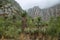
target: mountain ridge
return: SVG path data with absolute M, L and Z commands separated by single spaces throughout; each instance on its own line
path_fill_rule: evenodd
M 32 8 L 28 9 L 28 11 L 27 11 L 29 16 L 34 17 L 32 18 L 39 16 L 43 19 L 42 20 L 46 21 L 50 19 L 52 17 L 60 16 L 60 4 L 56 4 L 58 5 L 55 5 L 51 7 L 43 9 L 40 9 L 40 8 L 36 6 Z

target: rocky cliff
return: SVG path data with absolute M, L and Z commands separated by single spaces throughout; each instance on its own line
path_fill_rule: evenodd
M 60 4 L 57 4 L 49 8 L 41 9 L 37 6 L 34 7 L 29 9 L 28 10 L 27 12 L 29 13 L 27 14 L 34 18 L 35 17 L 40 16 L 41 17 L 43 21 L 47 21 L 48 20 L 52 17 L 60 16 Z
M 14 16 L 18 17 L 16 16 L 21 14 L 23 10 L 22 9 L 19 5 L 15 0 L 0 0 L 0 15 L 5 15 L 6 14 L 11 17 L 13 16 L 11 15 L 16 15 Z

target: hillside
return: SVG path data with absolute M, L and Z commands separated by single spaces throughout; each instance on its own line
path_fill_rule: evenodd
M 8 17 L 12 17 L 12 15 L 15 15 L 18 18 L 18 16 L 20 16 L 20 15 L 22 13 L 23 10 L 22 9 L 20 6 L 15 0 L 0 0 L 0 15 L 4 15 L 7 14 L 8 15 Z M 17 15 L 19 15 L 17 16 Z

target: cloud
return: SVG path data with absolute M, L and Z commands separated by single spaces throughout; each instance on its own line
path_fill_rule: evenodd
M 40 8 L 44 8 L 52 6 L 60 2 L 60 0 L 16 0 L 20 5 L 23 9 L 28 9 L 34 6 L 39 6 Z

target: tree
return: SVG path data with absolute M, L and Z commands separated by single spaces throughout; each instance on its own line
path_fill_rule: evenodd
M 27 12 L 25 11 L 21 14 L 22 20 L 22 30 L 24 30 L 27 26 Z

